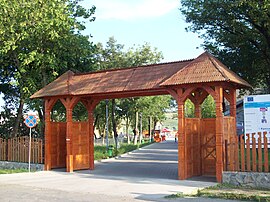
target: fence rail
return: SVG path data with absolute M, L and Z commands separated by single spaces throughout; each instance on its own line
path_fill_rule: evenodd
M 28 162 L 29 148 L 29 137 L 25 136 L 23 137 L 18 137 L 7 139 L 1 139 L 0 137 L 0 160 L 5 161 L 26 162 Z M 31 141 L 31 162 L 34 163 L 43 163 L 43 143 L 42 139 L 38 138 L 32 138 Z
M 236 142 L 234 143 L 238 145 L 237 149 L 238 151 L 237 153 L 239 157 L 239 161 L 237 163 L 237 168 L 236 170 L 246 172 L 269 172 L 270 170 L 270 138 L 268 137 L 269 133 L 267 132 L 259 132 L 257 133 L 247 134 L 243 134 L 238 137 Z M 227 144 L 225 141 L 225 151 L 226 159 L 225 157 L 226 165 L 225 171 L 226 170 L 235 171 L 231 170 L 229 165 L 230 163 L 231 162 L 227 160 L 227 152 L 231 150 L 232 144 Z

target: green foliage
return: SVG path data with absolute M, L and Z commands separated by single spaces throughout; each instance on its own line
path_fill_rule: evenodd
M 132 144 L 128 144 L 124 143 L 120 145 L 120 148 L 116 151 L 114 148 L 113 151 L 113 156 L 115 156 L 127 153 L 137 149 L 148 145 L 152 143 L 148 142 L 144 142 L 146 143 L 136 145 Z M 109 158 L 108 151 L 107 153 L 106 146 L 95 146 L 94 151 L 95 149 L 94 155 L 94 159 L 97 160 L 105 159 Z
M 218 198 L 223 199 L 238 200 L 251 201 L 266 202 L 270 202 L 270 191 L 268 190 L 264 190 L 252 188 L 247 188 L 236 186 L 229 184 L 224 184 L 226 183 L 222 184 L 219 184 L 215 186 L 208 187 L 197 191 L 197 193 L 193 194 L 188 194 L 178 193 L 166 196 L 164 197 L 167 198 L 173 198 L 194 197 L 199 197 Z
M 13 125 L 13 130 L 18 127 L 22 114 L 23 104 L 28 103 L 27 108 L 38 110 L 41 121 L 41 127 L 43 124 L 43 102 L 39 100 L 29 101 L 29 96 L 49 83 L 57 77 L 69 69 L 76 71 L 88 71 L 93 70 L 91 66 L 94 60 L 92 54 L 96 46 L 89 42 L 89 37 L 81 35 L 80 31 L 85 29 L 83 20 L 88 20 L 93 21 L 92 15 L 95 10 L 94 6 L 88 10 L 79 5 L 77 0 L 52 0 L 48 1 L 42 0 L 8 0 L 0 0 L 0 63 L 1 67 L 0 74 L 0 92 L 4 93 L 5 102 L 10 89 L 13 89 L 13 96 L 17 106 L 14 111 L 17 112 Z M 78 22 L 77 18 L 81 19 Z
M 15 173 L 28 172 L 28 170 L 26 169 L 0 169 L 0 174 L 8 174 Z
M 164 198 L 171 199 L 179 198 L 183 198 L 188 195 L 183 194 L 182 192 L 177 192 L 179 193 L 169 195 L 164 197 Z
M 201 108 L 202 118 L 215 118 L 216 114 L 215 103 L 214 98 L 210 95 L 208 95 L 208 96 L 204 101 L 201 106 Z
M 189 31 L 200 33 L 200 37 L 204 39 L 203 47 L 219 58 L 221 61 L 249 82 L 256 87 L 266 87 L 269 94 L 270 90 L 270 14 L 270 0 L 265 0 L 261 1 L 255 0 L 242 0 L 232 1 L 222 0 L 218 1 L 214 0 L 181 0 L 182 7 L 181 10 L 187 21 L 191 25 L 186 29 Z
M 101 70 L 115 68 L 134 67 L 149 64 L 156 63 L 162 59 L 162 55 L 160 51 L 159 53 L 156 48 L 151 48 L 151 46 L 147 43 L 137 47 L 129 48 L 126 52 L 124 49 L 124 45 L 120 44 L 112 37 L 110 37 L 104 48 L 101 43 L 97 43 L 97 48 L 95 54 L 95 60 L 94 69 Z M 148 116 L 154 116 L 154 121 L 158 121 L 164 119 L 164 109 L 169 107 L 170 100 L 170 96 L 154 96 L 150 97 L 141 97 L 122 99 L 115 99 L 115 119 L 118 127 L 122 119 L 128 118 L 133 128 L 135 124 L 135 115 L 136 111 L 142 113 L 143 121 L 143 128 L 147 128 L 147 120 Z M 105 127 L 105 103 L 103 100 L 96 108 L 95 112 L 95 116 L 98 117 L 97 127 L 100 131 L 104 131 Z M 111 114 L 109 112 L 109 123 L 112 122 L 111 118 Z M 109 130 L 112 131 L 112 126 L 113 125 L 109 124 Z M 109 103 L 109 109 L 111 109 L 111 103 Z
M 192 118 L 196 117 L 195 116 L 195 107 L 193 103 L 188 99 L 187 99 L 185 103 L 185 117 Z

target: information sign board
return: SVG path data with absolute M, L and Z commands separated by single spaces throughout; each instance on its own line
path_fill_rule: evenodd
M 244 99 L 244 119 L 245 133 L 254 133 L 266 131 L 270 132 L 270 94 L 266 94 L 268 95 L 255 95 L 245 96 Z

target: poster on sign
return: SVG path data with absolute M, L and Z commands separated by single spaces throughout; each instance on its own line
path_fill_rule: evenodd
M 244 99 L 244 119 L 245 133 L 252 133 L 263 132 L 265 131 L 270 132 L 270 94 L 266 94 L 268 95 L 255 95 L 245 96 Z
M 250 145 L 252 142 L 252 134 L 255 133 L 254 138 L 258 144 L 258 140 L 259 136 L 258 132 L 262 132 L 260 133 L 267 132 L 266 136 L 269 140 L 270 136 L 270 95 L 268 94 L 266 95 L 255 95 L 245 96 L 244 99 L 244 122 L 245 134 L 249 134 L 250 138 Z M 245 135 L 245 138 L 247 142 L 247 135 Z M 255 148 L 259 148 L 257 143 Z M 264 140 L 262 137 L 262 142 L 264 142 Z M 268 145 L 268 148 L 270 148 L 270 145 Z

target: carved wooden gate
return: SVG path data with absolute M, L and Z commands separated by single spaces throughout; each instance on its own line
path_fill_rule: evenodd
M 88 122 L 73 122 L 72 125 L 72 137 L 73 143 L 72 141 L 73 155 L 73 169 L 76 170 L 85 169 L 89 169 L 89 131 Z
M 204 175 L 215 176 L 216 172 L 216 136 L 215 138 L 216 130 L 215 132 L 216 124 L 216 119 L 212 118 L 208 118 L 210 119 L 201 119 L 201 145 L 202 171 L 202 175 Z
M 186 118 L 185 121 L 185 132 L 187 144 L 186 151 L 187 155 L 188 153 L 187 164 L 187 170 L 186 168 L 187 176 L 188 178 L 194 176 L 202 175 L 201 174 L 201 167 L 200 146 L 200 119 L 198 118 Z
M 88 122 L 73 122 L 72 125 L 72 135 L 73 161 L 74 165 L 73 170 L 88 169 L 89 167 L 89 131 Z M 60 122 L 52 122 L 51 125 L 52 129 L 51 154 L 52 168 L 61 168 L 66 167 L 66 123 Z
M 66 167 L 66 123 L 64 122 L 51 122 L 51 164 L 51 168 L 59 168 Z

